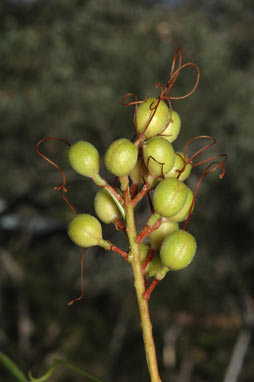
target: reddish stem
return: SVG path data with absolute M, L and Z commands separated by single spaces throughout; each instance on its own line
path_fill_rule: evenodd
M 147 266 L 154 257 L 156 252 L 151 248 L 150 248 L 148 252 L 148 253 L 147 257 L 142 265 L 142 269 L 143 271 L 145 270 Z
M 116 218 L 114 222 L 115 224 L 116 229 L 119 230 L 120 230 L 126 234 L 126 228 L 123 224 L 121 220 L 118 218 Z
M 158 279 L 154 278 L 152 282 L 145 292 L 143 294 L 143 298 L 148 301 L 150 298 L 150 296 L 152 292 L 158 283 L 159 281 Z
M 130 194 L 132 199 L 135 198 L 136 194 L 137 196 L 139 184 L 137 184 L 133 183 L 130 188 Z
M 139 201 L 149 192 L 150 186 L 150 182 L 146 181 L 142 189 L 131 202 L 131 206 L 132 204 L 133 208 L 135 208 Z
M 108 242 L 110 245 L 110 250 L 111 250 L 121 255 L 125 260 L 126 261 L 128 261 L 128 253 L 124 251 L 120 248 L 116 246 L 108 241 Z
M 121 204 L 123 204 L 123 200 L 122 196 L 118 194 L 118 193 L 112 186 L 108 184 L 106 180 L 102 179 L 104 180 L 106 184 L 101 186 L 103 188 L 105 188 L 109 190 L 116 198 Z
M 140 234 L 136 236 L 136 241 L 137 243 L 141 243 L 149 234 L 155 230 L 160 226 L 162 222 L 162 218 L 161 218 L 157 220 L 156 223 L 151 226 L 147 224 L 144 228 L 140 233 Z

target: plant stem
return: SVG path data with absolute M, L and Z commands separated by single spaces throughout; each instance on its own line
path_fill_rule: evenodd
M 152 326 L 150 318 L 148 302 L 143 298 L 143 294 L 145 291 L 145 287 L 144 278 L 140 261 L 139 250 L 140 252 L 139 245 L 136 241 L 136 235 L 137 237 L 134 215 L 134 208 L 130 202 L 130 194 L 129 190 L 128 181 L 124 178 L 120 178 L 122 189 L 124 193 L 124 197 L 126 212 L 126 229 L 129 240 L 131 253 L 131 264 L 133 272 L 134 278 L 134 285 L 136 290 L 137 300 L 139 308 L 141 321 L 141 326 L 143 334 L 144 344 L 149 372 L 150 374 L 151 382 L 162 382 L 159 374 L 157 361 L 155 347 L 152 331 Z
M 149 219 L 147 223 L 143 229 L 140 233 L 136 238 L 137 243 L 141 243 L 149 234 L 155 230 L 161 225 L 162 221 L 162 220 L 161 216 L 157 213 L 153 213 L 151 217 Z

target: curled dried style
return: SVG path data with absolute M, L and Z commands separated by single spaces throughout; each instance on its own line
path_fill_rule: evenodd
M 193 200 L 186 220 L 183 227 L 183 230 L 186 230 L 189 222 L 190 218 L 195 202 L 199 188 L 204 177 L 212 173 L 221 167 L 222 169 L 220 174 L 219 177 L 220 181 L 224 177 L 225 173 L 225 163 L 228 157 L 227 154 L 220 154 L 216 156 L 216 158 L 223 157 L 225 158 L 221 161 L 218 161 L 210 163 L 203 172 L 197 184 L 196 188 L 194 192 Z
M 70 147 L 71 145 L 70 143 L 63 139 L 55 137 L 46 137 L 37 142 L 36 146 L 35 146 L 37 154 L 39 155 L 49 163 L 59 170 L 62 175 L 63 179 L 63 183 L 59 186 L 56 186 L 52 189 L 55 191 L 60 191 L 62 197 L 72 211 L 76 214 L 78 214 L 76 210 L 69 201 L 66 196 L 67 190 L 66 183 L 67 181 L 66 176 L 64 172 L 60 166 L 59 166 L 45 155 L 40 152 L 39 147 L 43 142 L 50 140 L 54 140 L 65 143 L 66 145 Z
M 36 150 L 37 154 L 47 161 L 49 163 L 55 167 L 61 174 L 63 178 L 63 182 L 60 186 L 56 186 L 52 189 L 55 191 L 60 191 L 61 196 L 68 206 L 72 211 L 74 214 L 78 214 L 77 210 L 75 209 L 69 201 L 66 196 L 67 191 L 66 183 L 67 181 L 66 176 L 64 172 L 60 166 L 50 159 L 45 155 L 40 152 L 39 147 L 40 145 L 46 141 L 51 140 L 55 140 L 64 143 L 70 148 L 71 144 L 65 140 L 55 137 L 47 137 L 37 142 L 36 146 Z M 84 261 L 84 257 L 85 251 L 84 249 L 81 255 L 81 276 L 80 280 L 81 292 L 81 296 L 74 299 L 67 303 L 67 306 L 71 306 L 74 302 L 79 301 L 84 297 L 84 282 L 83 277 Z
M 197 88 L 199 82 L 200 76 L 200 72 L 199 68 L 195 63 L 191 62 L 186 63 L 182 65 L 182 51 L 179 47 L 175 52 L 172 62 L 169 79 L 165 89 L 162 84 L 158 83 L 155 84 L 155 88 L 160 88 L 161 93 L 154 101 L 150 106 L 151 114 L 145 125 L 143 132 L 140 134 L 137 127 L 137 109 L 138 105 L 146 102 L 149 96 L 148 92 L 144 100 L 138 100 L 136 93 L 127 93 L 123 98 L 121 102 L 122 106 L 128 106 L 135 105 L 134 118 L 134 122 L 136 130 L 137 139 L 135 143 L 138 146 L 140 142 L 144 139 L 145 133 L 154 117 L 157 110 L 161 101 L 167 101 L 170 111 L 170 116 L 169 121 L 172 117 L 172 105 L 171 100 L 178 100 L 186 98 L 193 94 Z M 193 66 L 197 72 L 197 75 L 195 83 L 193 87 L 190 91 L 185 94 L 181 96 L 172 96 L 168 93 L 170 93 L 178 77 L 181 70 L 189 66 Z M 136 99 L 133 101 L 125 102 L 128 97 L 133 97 Z M 160 135 L 163 135 L 163 131 L 167 128 L 166 127 L 161 131 Z M 176 70 L 175 68 L 178 58 L 178 66 Z
M 80 301 L 84 296 L 84 281 L 83 277 L 84 265 L 84 257 L 86 249 L 84 249 L 81 255 L 81 261 L 80 274 L 81 272 L 80 279 L 80 283 L 81 293 L 79 297 L 73 299 L 67 303 L 67 306 L 70 306 L 77 301 Z
M 36 153 L 62 173 L 63 181 L 61 185 L 53 188 L 60 192 L 61 196 L 75 215 L 68 227 L 68 235 L 73 242 L 84 249 L 81 256 L 81 295 L 67 303 L 68 307 L 83 298 L 84 294 L 83 272 L 84 250 L 89 247 L 96 246 L 115 252 L 132 267 L 148 366 L 152 382 L 161 382 L 159 375 L 148 305 L 148 301 L 154 288 L 166 275 L 169 271 L 178 271 L 188 266 L 194 257 L 197 247 L 195 238 L 187 229 L 201 183 L 206 176 L 220 169 L 219 180 L 224 177 L 227 154 L 217 154 L 204 159 L 199 156 L 216 144 L 216 138 L 206 135 L 202 135 L 192 138 L 186 143 L 183 152 L 175 152 L 172 144 L 177 138 L 181 128 L 181 119 L 172 106 L 172 100 L 180 100 L 188 97 L 197 89 L 201 72 L 194 62 L 182 63 L 182 50 L 177 48 L 172 61 L 169 78 L 165 88 L 158 82 L 154 87 L 160 89 L 160 95 L 151 99 L 148 92 L 143 100 L 139 100 L 135 93 L 127 93 L 122 100 L 122 106 L 134 106 L 134 124 L 136 133 L 133 139 L 120 138 L 114 141 L 106 151 L 104 160 L 106 169 L 115 176 L 115 182 L 111 185 L 99 175 L 100 165 L 100 155 L 95 146 L 85 141 L 79 141 L 71 145 L 63 139 L 52 137 L 43 138 L 36 145 Z M 91 215 L 78 213 L 66 197 L 67 190 L 65 173 L 57 164 L 40 152 L 39 146 L 47 140 L 55 140 L 69 145 L 68 154 L 69 163 L 75 172 L 92 180 L 101 189 L 96 193 L 94 205 L 98 219 Z M 193 67 L 196 72 L 196 79 L 193 88 L 182 96 L 172 96 L 171 91 L 181 71 L 187 67 Z M 103 239 L 101 222 L 105 224 L 113 224 L 117 230 L 121 230 L 128 239 L 129 247 L 126 252 L 109 241 Z M 137 234 L 134 212 L 136 207 L 146 195 L 148 199 L 150 216 L 142 230 Z M 206 164 L 206 166 L 193 192 L 184 182 L 190 175 L 193 168 Z M 195 144 L 209 141 L 192 153 L 189 153 Z M 149 286 L 148 277 L 154 277 Z M 128 101 L 130 97 L 134 100 Z

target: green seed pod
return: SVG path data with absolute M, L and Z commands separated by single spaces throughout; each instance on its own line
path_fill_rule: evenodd
M 114 222 L 116 218 L 120 218 L 121 214 L 115 202 L 110 195 L 105 189 L 100 189 L 96 194 L 94 201 L 95 212 L 101 221 L 107 224 L 112 223 Z
M 187 186 L 182 182 L 177 179 L 173 178 L 166 178 L 161 181 L 155 189 L 153 200 L 153 204 L 154 210 L 162 216 L 166 217 L 170 217 L 176 215 L 182 208 L 187 200 L 188 190 Z
M 145 242 L 142 242 L 140 245 L 140 260 L 141 264 L 144 262 L 147 256 L 150 249 L 151 248 L 149 244 Z
M 121 138 L 113 142 L 108 149 L 105 156 L 105 164 L 108 171 L 117 176 L 124 176 L 128 175 L 135 165 L 137 160 L 138 150 L 136 146 L 132 142 L 125 138 Z
M 181 127 L 181 121 L 180 117 L 177 112 L 176 112 L 172 110 L 172 114 L 169 110 L 169 118 L 171 115 L 171 118 L 165 130 L 163 130 L 162 134 L 164 138 L 168 140 L 171 143 L 175 141 L 179 134 Z
M 162 178 L 154 178 L 150 184 L 150 189 L 153 189 L 160 183 L 161 179 Z
M 152 260 L 148 263 L 146 267 L 144 272 L 147 276 L 151 277 L 155 276 L 158 272 L 163 266 L 161 261 L 159 253 L 156 253 Z
M 177 223 L 165 220 L 162 223 L 158 228 L 149 235 L 149 238 L 152 248 L 156 250 L 159 250 L 164 239 L 167 236 L 171 233 L 179 229 L 179 225 Z
M 183 230 L 179 230 L 172 233 L 164 239 L 161 247 L 160 254 L 161 261 L 163 265 L 167 267 L 171 270 L 179 270 L 187 267 L 192 260 L 196 253 L 197 245 L 195 238 L 189 233 Z
M 144 163 L 143 158 L 142 158 L 144 174 L 144 184 L 147 180 L 148 181 L 150 185 L 149 187 L 150 189 L 154 189 L 158 184 L 161 180 L 161 178 L 157 177 L 152 176 L 154 175 L 149 174 L 149 172 Z
M 130 177 L 134 185 L 135 184 L 143 184 L 144 182 L 143 177 L 144 179 L 145 174 L 144 173 L 143 159 L 141 158 L 139 158 L 136 163 L 134 167 L 129 174 Z
M 172 222 L 181 222 L 187 219 L 191 205 L 193 201 L 193 194 L 191 190 L 187 187 L 188 191 L 187 198 L 185 203 L 181 210 L 175 215 L 169 218 L 168 219 Z
M 94 217 L 88 214 L 77 214 L 69 224 L 68 229 L 68 234 L 72 241 L 78 245 L 82 247 L 89 247 L 97 245 L 102 238 L 102 228 L 100 222 Z
M 144 162 L 149 172 L 150 173 L 155 176 L 161 176 L 167 173 L 172 167 L 174 163 L 175 159 L 175 154 L 172 145 L 168 141 L 161 137 L 154 137 L 146 141 L 143 148 L 143 154 Z
M 169 120 L 169 109 L 165 102 L 161 100 L 156 111 L 149 124 L 144 134 L 147 139 L 158 134 L 164 129 L 167 124 Z M 148 98 L 145 102 L 139 105 L 137 109 L 137 129 L 140 134 L 143 132 L 146 126 L 154 111 L 150 109 L 152 108 L 153 110 L 159 100 L 156 98 Z
M 100 158 L 99 154 L 97 150 L 93 145 L 88 142 L 84 141 L 78 141 L 68 149 L 68 158 L 71 165 L 74 170 L 80 174 L 89 177 L 93 178 L 98 173 L 100 165 Z
M 177 178 L 178 174 L 179 176 L 179 171 L 183 169 L 185 164 L 184 158 L 184 154 L 179 152 L 176 152 L 175 155 L 175 159 L 174 164 L 170 171 L 165 174 L 165 177 L 172 177 Z M 189 176 L 191 172 L 192 168 L 191 164 L 188 163 L 178 179 L 182 181 L 185 181 Z

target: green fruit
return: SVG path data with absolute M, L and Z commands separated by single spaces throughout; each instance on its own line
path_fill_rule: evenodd
M 175 155 L 175 160 L 173 166 L 170 171 L 165 174 L 165 177 L 172 177 L 177 178 L 177 176 L 179 180 L 184 181 L 188 178 L 191 172 L 192 168 L 191 164 L 188 163 L 185 168 L 183 172 L 181 173 L 180 177 L 178 177 L 179 173 L 179 171 L 183 169 L 185 164 L 184 158 L 184 154 L 182 153 L 176 152 Z
M 177 112 L 176 112 L 172 110 L 172 112 L 169 111 L 169 116 L 171 116 L 171 118 L 165 130 L 161 133 L 163 137 L 169 141 L 171 143 L 175 141 L 179 134 L 181 127 L 181 121 L 180 117 Z
M 94 201 L 95 212 L 101 221 L 107 224 L 112 223 L 114 222 L 116 218 L 120 218 L 121 214 L 116 204 L 112 198 L 109 194 L 105 189 L 100 189 L 96 194 Z
M 188 191 L 187 198 L 185 203 L 181 210 L 175 215 L 169 218 L 170 221 L 173 222 L 181 222 L 187 219 L 191 205 L 193 201 L 193 194 L 191 190 L 187 187 Z
M 164 129 L 167 124 L 169 120 L 169 109 L 165 102 L 160 100 L 158 107 L 147 128 L 146 126 L 153 113 L 158 100 L 157 98 L 148 98 L 146 101 L 138 106 L 136 118 L 137 118 L 137 129 L 140 134 L 146 129 L 144 134 L 146 138 L 149 138 L 160 133 Z
M 162 223 L 158 228 L 149 235 L 149 238 L 152 248 L 156 250 L 159 250 L 164 239 L 167 236 L 171 233 L 179 229 L 179 225 L 177 223 L 165 220 Z
M 162 178 L 153 178 L 153 179 L 150 183 L 150 189 L 153 189 L 160 183 L 161 179 Z
M 151 277 L 155 276 L 162 267 L 163 266 L 161 261 L 159 253 L 156 253 L 152 260 L 148 263 L 144 271 L 145 275 Z
M 140 260 L 141 264 L 144 262 L 147 256 L 150 249 L 150 245 L 148 243 L 142 242 L 140 245 Z
M 93 145 L 88 142 L 84 141 L 78 141 L 68 149 L 68 158 L 71 165 L 74 170 L 80 174 L 91 178 L 98 174 L 99 169 L 100 165 L 100 158 L 99 154 L 97 150 Z
M 187 186 L 181 181 L 177 179 L 173 178 L 166 178 L 159 183 L 155 190 L 153 198 L 153 204 L 154 210 L 162 216 L 166 217 L 170 217 L 176 215 L 182 208 L 187 200 L 188 190 Z
M 69 224 L 68 229 L 68 234 L 72 241 L 78 245 L 82 247 L 89 247 L 97 245 L 102 238 L 102 228 L 100 222 L 94 217 L 88 214 L 77 214 Z
M 150 174 L 157 176 L 164 176 L 172 167 L 174 163 L 175 159 L 175 154 L 172 145 L 168 141 L 161 137 L 154 137 L 146 141 L 143 147 L 143 156 L 145 164 Z
M 143 184 L 144 182 L 144 180 L 143 180 L 145 173 L 144 175 L 143 160 L 141 157 L 140 159 L 138 159 L 134 167 L 129 174 L 130 177 L 134 185 L 135 184 Z
M 138 150 L 136 146 L 132 142 L 125 138 L 121 138 L 113 142 L 108 149 L 105 156 L 105 164 L 107 169 L 113 174 L 117 176 L 124 176 L 128 175 L 135 165 L 137 161 Z
M 161 247 L 160 254 L 161 261 L 163 265 L 167 267 L 171 270 L 179 270 L 187 267 L 192 260 L 196 253 L 197 245 L 195 238 L 189 233 L 183 230 L 179 230 L 172 233 L 164 239 Z

